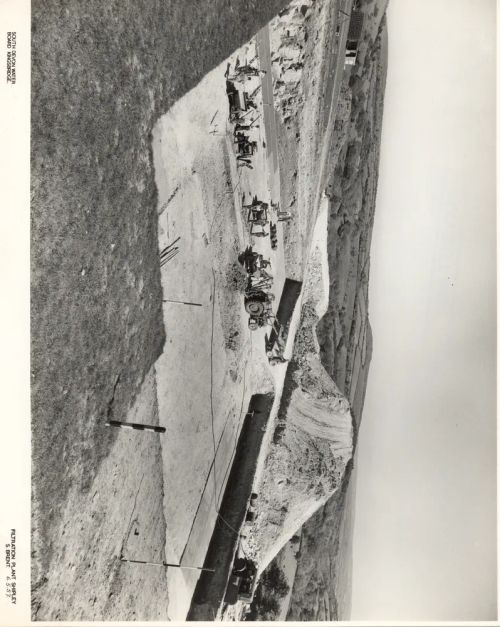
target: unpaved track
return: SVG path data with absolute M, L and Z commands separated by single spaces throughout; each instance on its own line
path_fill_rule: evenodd
M 327 85 L 326 98 L 328 103 L 328 96 L 331 92 L 330 106 L 327 110 L 327 118 L 325 115 L 326 127 L 324 135 L 325 139 L 319 164 L 320 169 L 316 207 L 319 208 L 320 197 L 324 190 L 326 183 L 326 178 L 331 176 L 331 172 L 326 167 L 328 162 L 327 157 L 330 151 L 334 133 L 333 133 L 336 116 L 340 90 L 344 75 L 344 68 L 345 50 L 349 25 L 349 19 L 343 19 L 339 38 L 339 42 L 336 55 L 331 55 L 335 60 L 333 78 L 331 72 Z M 349 14 L 352 10 L 353 0 L 343 0 L 340 4 L 340 9 L 344 12 Z
M 267 25 L 258 32 L 256 37 L 260 68 L 266 72 L 261 76 L 262 86 L 262 94 L 264 113 L 264 119 L 266 130 L 266 148 L 268 156 L 269 164 L 272 168 L 273 174 L 278 174 L 278 158 L 277 129 L 274 105 L 273 87 L 271 57 L 269 33 L 269 25 Z M 279 177 L 274 177 L 279 183 Z M 278 191 L 272 189 L 271 191 Z

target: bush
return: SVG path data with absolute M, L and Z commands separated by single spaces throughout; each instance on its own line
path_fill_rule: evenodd
M 246 618 L 247 621 L 270 621 L 277 620 L 280 609 L 280 600 L 286 596 L 290 589 L 285 576 L 283 572 L 274 561 L 264 572 L 257 587 L 250 611 Z
M 262 584 L 267 590 L 271 594 L 281 598 L 285 597 L 289 591 L 289 586 L 283 572 L 275 562 L 272 562 L 270 566 L 264 572 L 262 576 Z

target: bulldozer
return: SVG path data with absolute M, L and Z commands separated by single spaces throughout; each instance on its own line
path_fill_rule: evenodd
M 226 89 L 229 105 L 229 115 L 230 121 L 234 121 L 240 115 L 248 110 L 248 94 L 244 91 L 238 89 L 232 81 L 226 80 Z

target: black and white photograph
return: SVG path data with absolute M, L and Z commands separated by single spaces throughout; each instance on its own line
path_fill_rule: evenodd
M 3 439 L 1 455 L 2 624 L 136 623 L 253 622 L 401 624 L 476 622 L 497 624 L 497 49 L 496 0 L 36 0 L 1 1 L 3 86 L 0 92 L 4 210 Z

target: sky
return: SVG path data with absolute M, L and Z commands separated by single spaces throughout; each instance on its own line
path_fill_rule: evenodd
M 357 479 L 351 620 L 492 620 L 496 618 L 496 367 L 495 28 L 495 0 L 390 0 L 388 12 L 389 54 L 381 148 L 379 182 L 371 256 L 370 311 L 374 345 L 357 454 Z

